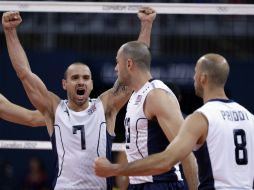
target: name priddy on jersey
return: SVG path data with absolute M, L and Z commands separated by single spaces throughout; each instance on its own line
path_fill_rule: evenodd
M 238 121 L 249 120 L 249 119 L 246 112 L 242 111 L 237 110 L 239 111 L 234 110 L 236 111 L 225 111 L 221 110 L 221 114 L 224 120 L 234 121 Z

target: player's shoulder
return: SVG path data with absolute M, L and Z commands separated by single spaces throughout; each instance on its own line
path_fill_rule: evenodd
M 3 102 L 7 101 L 7 98 L 0 93 L 0 103 Z
M 162 81 L 158 79 L 150 79 L 149 82 L 152 87 L 157 88 L 168 88 L 168 86 Z
M 96 103 L 101 101 L 100 97 L 96 98 L 89 98 L 88 102 L 89 101 L 91 103 Z
M 155 79 L 151 81 L 150 84 L 153 89 L 159 89 L 167 93 L 168 94 L 175 96 L 175 95 L 172 89 L 162 81 L 157 79 Z

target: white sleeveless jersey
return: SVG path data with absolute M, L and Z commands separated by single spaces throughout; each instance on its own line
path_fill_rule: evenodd
M 199 189 L 241 190 L 245 189 L 249 190 L 253 189 L 254 171 L 254 122 L 253 115 L 246 109 L 237 103 L 231 100 L 214 99 L 207 102 L 207 103 L 197 110 L 197 112 L 201 112 L 208 120 L 208 135 L 205 144 L 200 147 L 195 153 L 199 167 L 200 186 Z
M 53 148 L 57 153 L 58 158 L 57 163 L 57 177 L 55 183 L 55 190 L 105 190 L 108 188 L 106 178 L 97 177 L 93 169 L 94 159 L 99 156 L 108 157 L 111 150 L 110 136 L 107 132 L 104 109 L 101 101 L 99 98 L 89 100 L 89 106 L 86 110 L 79 112 L 72 111 L 68 108 L 66 99 L 61 101 L 56 110 L 55 118 L 54 133 L 52 137 L 52 142 Z
M 144 102 L 148 93 L 152 90 L 156 88 L 163 89 L 169 94 L 174 96 L 177 102 L 177 99 L 173 93 L 162 81 L 158 80 L 154 80 L 152 81 L 148 81 L 138 92 L 134 92 L 131 97 L 128 103 L 127 107 L 127 111 L 124 124 L 125 124 L 126 136 L 126 150 L 128 162 L 131 162 L 148 156 L 149 155 L 163 151 L 168 146 L 169 142 L 167 138 L 163 132 L 157 121 L 151 121 L 147 119 L 145 115 L 143 110 Z M 179 167 L 177 166 L 169 171 L 160 175 L 152 176 L 130 176 L 130 184 L 137 184 L 149 182 L 163 181 L 166 182 L 166 181 L 171 182 L 169 181 L 175 182 L 182 179 L 179 171 Z

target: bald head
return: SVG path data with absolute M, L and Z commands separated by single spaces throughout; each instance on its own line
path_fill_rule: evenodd
M 140 68 L 142 69 L 146 69 L 150 70 L 151 59 L 151 55 L 149 50 L 147 46 L 143 43 L 136 41 L 132 41 L 124 44 L 123 44 L 119 50 L 123 55 L 126 59 L 132 59 L 135 64 Z
M 64 77 L 65 81 L 67 79 L 68 71 L 71 69 L 73 69 L 71 68 L 77 65 L 83 66 L 88 68 L 89 72 L 90 70 L 90 74 L 91 76 L 91 72 L 90 69 L 88 65 L 81 62 L 75 62 L 73 63 L 67 67 L 66 71 L 64 73 Z
M 210 83 L 215 85 L 218 86 L 224 86 L 227 80 L 229 73 L 229 66 L 227 60 L 222 56 L 218 54 L 214 54 L 210 53 L 203 56 L 198 60 L 197 64 L 199 64 L 200 71 L 207 73 L 209 80 Z

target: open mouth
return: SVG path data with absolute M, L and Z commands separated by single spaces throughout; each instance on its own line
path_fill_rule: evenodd
M 84 95 L 85 94 L 85 90 L 83 89 L 78 89 L 77 91 L 77 95 Z

